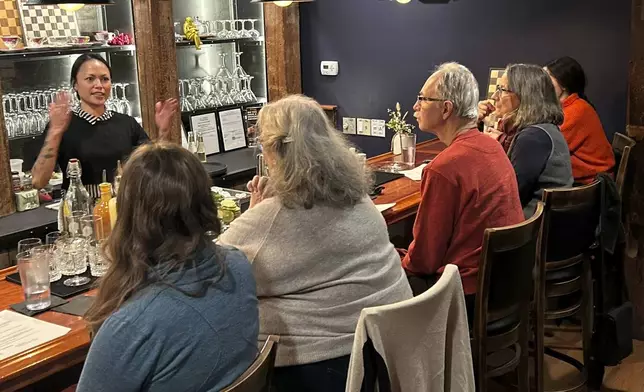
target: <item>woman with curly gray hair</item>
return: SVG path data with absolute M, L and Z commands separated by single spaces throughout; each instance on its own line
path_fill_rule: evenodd
M 366 173 L 341 133 L 334 128 L 318 103 L 304 96 L 291 96 L 265 106 L 260 112 L 258 122 L 259 138 L 270 173 L 270 179 L 257 177 L 248 185 L 252 193 L 251 208 L 231 224 L 230 228 L 219 238 L 222 243 L 237 247 L 246 254 L 253 266 L 260 309 L 260 340 L 271 334 L 280 336 L 272 391 L 344 391 L 354 332 L 362 308 L 394 303 L 413 297 L 397 253 L 390 241 L 385 220 L 367 195 L 370 182 Z

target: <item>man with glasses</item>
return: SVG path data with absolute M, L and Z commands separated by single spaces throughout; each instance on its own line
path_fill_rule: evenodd
M 524 218 L 519 196 L 515 172 L 505 152 L 498 142 L 482 134 L 476 129 L 478 116 L 477 105 L 479 94 L 477 81 L 468 69 L 458 63 L 447 63 L 438 67 L 425 83 L 414 106 L 414 116 L 417 120 L 421 131 L 433 133 L 448 147 L 423 169 L 421 184 L 421 200 L 413 230 L 414 239 L 402 261 L 403 266 L 408 273 L 414 294 L 418 294 L 432 285 L 448 263 L 458 265 L 462 279 L 470 318 L 474 307 L 474 296 L 476 292 L 478 267 L 484 230 L 488 228 L 508 226 L 522 222 Z

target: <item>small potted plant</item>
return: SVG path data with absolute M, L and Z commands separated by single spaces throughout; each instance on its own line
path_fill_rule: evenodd
M 413 131 L 414 130 L 414 126 L 406 122 L 407 112 L 403 115 L 401 111 L 401 107 L 400 103 L 396 103 L 395 111 L 388 109 L 389 116 L 390 118 L 386 125 L 390 129 L 394 132 L 391 143 L 391 151 L 394 156 L 394 160 L 397 161 L 402 160 L 397 156 L 403 155 L 402 162 L 409 166 L 413 167 L 415 162 L 415 154 L 416 136 Z M 399 166 L 396 164 L 393 166 Z M 394 169 L 399 169 L 398 167 Z

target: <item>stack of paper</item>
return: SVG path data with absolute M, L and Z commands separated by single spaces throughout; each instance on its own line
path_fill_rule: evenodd
M 408 178 L 415 181 L 420 181 L 422 177 L 422 173 L 423 169 L 427 166 L 427 164 L 423 164 L 411 170 L 400 171 L 399 173 L 404 175 Z
M 46 322 L 33 318 L 8 310 L 0 311 L 0 361 L 9 357 L 28 350 L 47 342 L 63 336 L 69 332 L 70 328 L 63 327 L 58 325 Z

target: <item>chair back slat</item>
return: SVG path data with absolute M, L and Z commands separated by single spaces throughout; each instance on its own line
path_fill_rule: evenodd
M 259 355 L 251 365 L 233 384 L 222 390 L 222 392 L 269 392 L 270 388 L 271 380 L 275 362 L 277 347 L 279 340 L 279 336 L 269 335 Z

